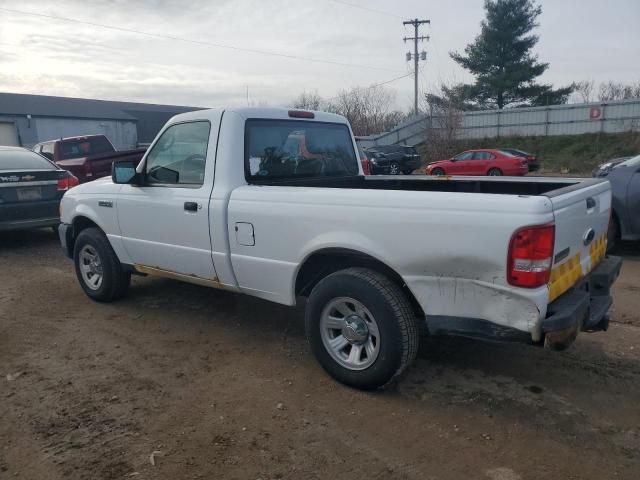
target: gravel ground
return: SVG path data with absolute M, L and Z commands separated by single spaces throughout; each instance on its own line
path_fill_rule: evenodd
M 394 388 L 367 394 L 338 385 L 319 368 L 309 352 L 303 334 L 302 309 L 290 309 L 252 298 L 162 279 L 135 278 L 128 298 L 107 306 L 89 301 L 76 283 L 71 262 L 62 256 L 55 236 L 49 230 L 0 236 L 0 478 L 47 479 L 278 479 L 372 478 L 383 479 L 639 479 L 640 472 L 640 247 L 624 246 L 625 266 L 616 287 L 612 326 L 607 333 L 581 334 L 570 351 L 559 353 L 523 345 L 493 343 L 451 338 L 425 339 L 417 362 Z

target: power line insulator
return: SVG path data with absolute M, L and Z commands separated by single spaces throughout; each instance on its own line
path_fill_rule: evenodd
M 412 57 L 412 54 L 409 52 L 407 52 L 406 55 L 406 61 L 411 61 Z

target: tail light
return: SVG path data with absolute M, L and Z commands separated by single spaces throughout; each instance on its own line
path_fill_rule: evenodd
M 362 157 L 361 160 L 362 169 L 365 176 L 366 175 L 370 175 L 370 168 L 368 159 L 366 157 Z
M 511 238 L 508 254 L 507 277 L 508 283 L 514 286 L 529 288 L 537 288 L 548 283 L 551 271 L 555 237 L 555 224 L 525 227 L 516 231 Z
M 71 174 L 69 174 L 66 177 L 58 179 L 58 184 L 57 191 L 66 191 L 80 184 L 78 178 Z

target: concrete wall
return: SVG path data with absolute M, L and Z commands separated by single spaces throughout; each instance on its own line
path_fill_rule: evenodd
M 460 125 L 457 131 L 458 138 L 488 138 L 514 136 L 532 136 L 565 135 L 602 132 L 607 133 L 615 133 L 636 130 L 640 130 L 640 98 L 623 101 L 562 105 L 544 107 L 518 108 L 460 113 Z M 407 120 L 396 127 L 392 131 L 359 139 L 359 143 L 365 147 L 377 145 L 399 144 L 414 145 L 427 141 L 430 128 L 440 124 L 439 119 L 423 114 Z
M 136 122 L 123 120 L 100 120 L 48 117 L 33 117 L 29 119 L 24 116 L 0 115 L 0 122 L 14 123 L 17 129 L 19 144 L 24 147 L 30 148 L 37 143 L 48 140 L 64 137 L 94 134 L 103 134 L 107 136 L 117 150 L 122 150 L 136 148 L 137 144 L 137 131 Z

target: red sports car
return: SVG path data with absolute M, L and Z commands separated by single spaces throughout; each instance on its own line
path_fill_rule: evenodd
M 425 173 L 429 175 L 459 175 L 482 176 L 522 176 L 528 173 L 528 163 L 526 158 L 517 156 L 497 149 L 480 149 L 478 150 L 469 150 L 461 153 L 448 160 L 443 160 L 430 163 L 425 169 Z

